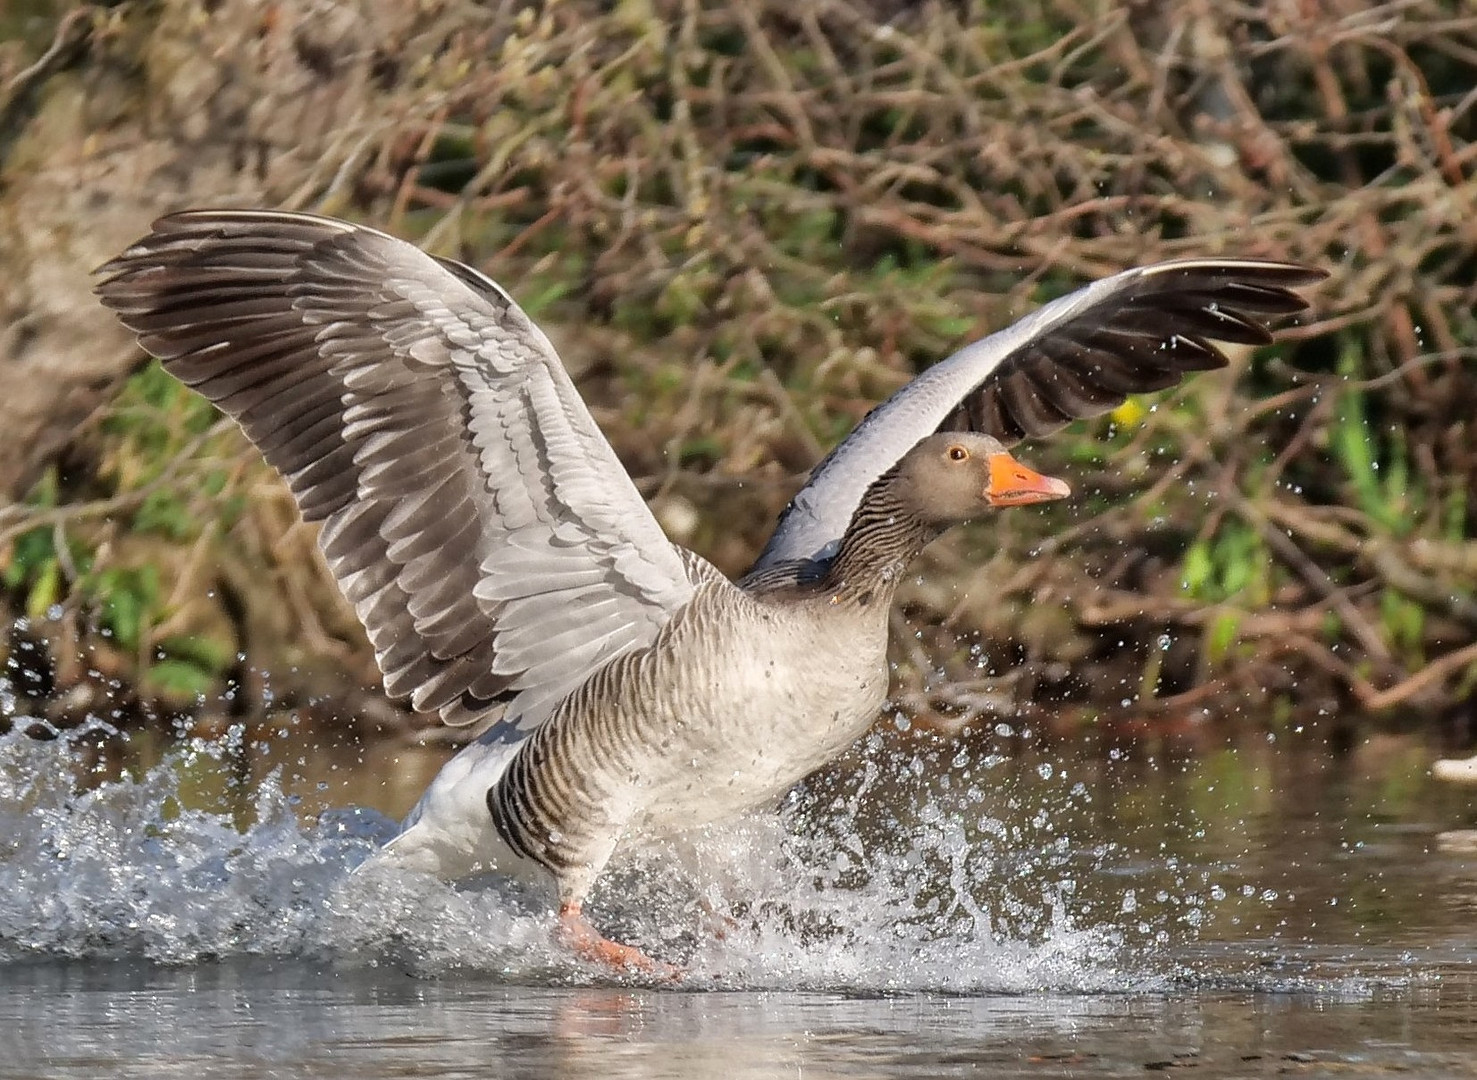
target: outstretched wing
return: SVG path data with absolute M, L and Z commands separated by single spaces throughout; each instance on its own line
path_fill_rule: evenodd
M 504 709 L 508 735 L 534 727 L 566 695 L 611 658 L 648 643 L 694 590 L 679 552 L 669 543 L 582 402 L 547 338 L 500 288 L 471 268 L 438 259 L 376 230 L 309 215 L 246 211 L 193 211 L 162 218 L 147 237 L 101 268 L 97 292 L 165 368 L 230 414 L 290 485 L 305 519 L 324 522 L 319 540 L 329 567 L 369 633 L 388 691 L 454 725 L 477 723 Z
M 1303 310 L 1307 302 L 1291 289 L 1320 281 L 1326 273 L 1300 265 L 1258 260 L 1192 259 L 1169 262 L 1119 273 L 1052 302 L 1012 326 L 969 345 L 919 375 L 876 408 L 824 459 L 781 517 L 773 537 L 755 566 L 757 570 L 795 560 L 822 560 L 832 553 L 867 487 L 921 439 L 938 430 L 970 430 L 992 435 L 1008 445 L 1055 431 L 1072 420 L 1101 414 L 1121 404 L 1128 395 L 1167 388 L 1188 372 L 1222 367 L 1227 360 L 1211 341 L 1260 344 L 1273 340 L 1266 319 Z

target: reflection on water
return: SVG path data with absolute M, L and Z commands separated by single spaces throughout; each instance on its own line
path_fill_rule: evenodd
M 1281 1069 L 1353 1068 L 1447 1076 L 1472 1048 L 1477 861 L 1434 849 L 1438 830 L 1473 823 L 1467 795 L 1428 782 L 1424 747 L 1394 740 L 1371 742 L 1343 760 L 1258 742 L 1178 762 L 1033 753 L 1013 758 L 927 736 L 874 740 L 841 768 L 810 783 L 781 809 L 643 855 L 612 874 L 591 906 L 604 924 L 690 966 L 675 991 L 614 987 L 552 945 L 546 905 L 494 881 L 459 889 L 421 878 L 350 874 L 440 765 L 441 753 L 387 747 L 324 749 L 293 736 L 165 749 L 137 739 L 121 751 L 0 738 L 0 1043 L 0 1076 L 96 1076 L 102 1064 L 127 1062 L 126 1075 L 337 1076 L 831 1076 L 1048 1075 L 1142 1075 L 1145 1066 L 1195 1065 L 1198 1076 L 1274 1075 Z M 353 803 L 381 814 L 334 812 Z
M 864 1078 L 1144 1076 L 1179 1066 L 1196 1078 L 1312 1076 L 1450 1077 L 1471 1074 L 1477 1013 L 1471 979 L 1442 982 L 1419 994 L 1382 992 L 1343 1002 L 1316 994 L 1182 992 L 1176 995 L 1082 995 L 850 997 L 824 993 L 683 993 L 591 988 L 510 987 L 482 978 L 417 979 L 392 971 L 319 971 L 306 964 L 241 961 L 167 969 L 134 964 L 20 966 L 0 988 L 0 1022 L 11 1051 L 0 1062 L 0 1078 L 87 1080 L 100 1075 L 242 1077 L 477 1077 L 617 1080 L 660 1077 L 721 1080 Z

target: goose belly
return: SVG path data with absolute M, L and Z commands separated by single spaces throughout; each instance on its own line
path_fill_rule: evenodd
M 651 649 L 616 659 L 565 700 L 514 756 L 487 800 L 497 830 L 513 849 L 547 866 L 559 880 L 563 896 L 581 896 L 619 843 L 706 825 L 769 801 L 844 749 L 873 723 L 887 690 L 885 610 L 865 621 L 841 618 L 841 613 L 775 612 L 744 598 L 738 612 L 693 610 L 669 625 Z
M 710 823 L 773 800 L 807 774 L 834 758 L 872 724 L 886 695 L 888 681 L 884 647 L 836 650 L 834 640 L 812 640 L 793 630 L 732 641 L 719 662 L 674 683 L 668 699 L 646 703 L 656 707 L 641 725 L 659 737 L 644 741 L 650 759 L 631 773 L 636 789 L 633 801 L 639 809 L 631 823 L 633 832 L 659 834 Z

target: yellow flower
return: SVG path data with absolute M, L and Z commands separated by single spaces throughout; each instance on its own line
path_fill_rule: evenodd
M 1147 411 L 1139 399 L 1135 397 L 1129 397 L 1119 406 L 1112 411 L 1110 415 L 1114 423 L 1124 428 L 1132 428 L 1138 426 L 1146 415 Z

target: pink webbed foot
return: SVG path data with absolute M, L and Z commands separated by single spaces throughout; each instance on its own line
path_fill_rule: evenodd
M 683 973 L 681 968 L 656 960 L 637 948 L 610 940 L 598 932 L 585 918 L 578 903 L 563 903 L 559 911 L 559 940 L 583 960 L 613 969 L 621 973 L 636 973 L 667 979 L 679 979 Z

